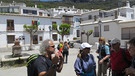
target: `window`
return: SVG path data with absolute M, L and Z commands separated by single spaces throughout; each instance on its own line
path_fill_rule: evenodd
M 42 36 L 40 36 L 39 39 L 41 42 L 43 40 Z
M 14 20 L 7 20 L 7 30 L 14 30 Z
M 52 23 L 53 26 L 53 24 L 57 24 L 54 20 Z M 54 30 L 54 28 L 51 29 Z
M 73 28 L 71 26 L 70 30 L 70 34 L 73 34 Z
M 134 19 L 134 14 L 131 14 L 131 19 Z
M 88 19 L 92 19 L 92 16 L 90 15 L 89 14 Z
M 14 43 L 15 40 L 15 36 L 13 35 L 7 35 L 7 43 Z
M 54 20 L 52 23 L 53 26 L 53 24 L 57 24 Z
M 37 22 L 38 21 L 32 20 L 32 25 L 38 25 Z
M 104 31 L 109 31 L 109 25 L 105 25 L 104 27 Z
M 37 11 L 35 10 L 31 10 L 23 9 L 23 13 L 26 14 L 30 14 L 28 13 L 33 14 L 37 15 Z
M 99 37 L 99 30 L 98 26 L 96 27 L 94 27 L 94 32 L 93 33 L 94 37 Z
M 39 12 L 39 16 L 42 16 L 44 14 L 41 12 Z
M 77 30 L 77 37 L 80 37 L 80 30 Z
M 97 16 L 95 14 L 94 19 L 95 22 L 97 20 Z
M 128 40 L 134 37 L 135 37 L 135 27 L 132 27 L 128 28 L 122 28 L 121 33 L 122 34 L 121 37 L 123 40 Z

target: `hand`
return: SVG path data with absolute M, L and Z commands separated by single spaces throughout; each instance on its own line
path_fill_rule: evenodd
M 134 76 L 135 69 L 131 67 L 127 68 L 125 70 L 126 75 L 131 75 L 132 76 L 133 75 Z
M 99 64 L 102 64 L 104 61 L 102 58 L 99 62 Z
M 58 54 L 61 62 L 62 61 L 64 60 L 63 57 L 63 56 L 61 52 L 58 52 Z
M 53 64 L 57 64 L 59 60 L 59 56 L 57 54 L 53 54 L 51 58 L 52 58 L 52 62 Z

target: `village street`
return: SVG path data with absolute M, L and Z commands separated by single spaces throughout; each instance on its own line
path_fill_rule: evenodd
M 74 70 L 73 66 L 79 50 L 79 44 L 74 47 L 76 48 L 70 48 L 69 53 L 70 53 L 69 56 L 68 63 L 66 64 L 64 64 L 63 69 L 61 72 L 62 73 L 57 73 L 57 76 L 76 76 Z M 22 76 L 27 76 L 27 69 L 24 65 L 23 67 L 4 67 L 0 68 L 0 76 L 17 76 L 15 75 Z M 96 59 L 97 54 L 95 53 L 95 49 L 92 49 L 91 52 L 94 56 L 97 63 L 97 57 Z M 38 53 L 38 51 L 36 50 L 32 50 L 34 51 L 23 51 L 26 53 Z M 8 52 L 4 52 L 3 54 L 10 54 Z M 0 55 L 2 54 L 1 52 Z

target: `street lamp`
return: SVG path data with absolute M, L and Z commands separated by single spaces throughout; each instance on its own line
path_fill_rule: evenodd
M 101 33 L 101 29 L 102 21 L 101 20 L 98 21 L 99 27 L 99 37 L 103 36 L 102 35 Z
M 50 39 L 51 39 L 51 35 L 52 27 L 51 26 L 47 27 L 49 28 Z

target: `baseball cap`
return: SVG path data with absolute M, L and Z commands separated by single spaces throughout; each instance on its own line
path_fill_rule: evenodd
M 113 38 L 115 39 L 112 39 L 110 43 L 113 44 L 120 43 L 120 40 L 117 38 Z
M 85 48 L 91 48 L 93 46 L 87 43 L 82 43 L 80 46 L 80 50 L 83 50 Z

